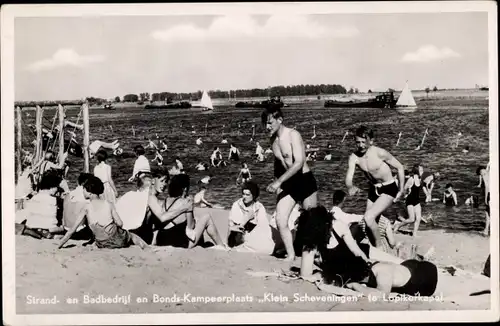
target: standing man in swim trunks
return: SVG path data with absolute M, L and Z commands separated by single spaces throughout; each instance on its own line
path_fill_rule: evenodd
M 267 187 L 267 191 L 271 193 L 278 193 L 276 212 L 276 218 L 277 226 L 286 249 L 288 261 L 294 261 L 295 255 L 292 234 L 287 222 L 294 207 L 297 203 L 302 204 L 303 209 L 307 210 L 317 206 L 317 184 L 311 170 L 306 162 L 305 147 L 300 133 L 283 125 L 283 114 L 280 108 L 275 105 L 266 109 L 262 114 L 262 123 L 265 124 L 271 138 L 272 150 L 275 157 L 274 166 L 274 171 L 275 181 Z M 304 261 L 314 259 L 314 252 L 310 251 L 306 255 L 302 254 L 302 266 L 304 266 Z
M 371 183 L 367 203 L 366 210 L 363 218 L 370 231 L 371 241 L 376 247 L 380 247 L 382 244 L 376 219 L 388 208 L 403 195 L 403 185 L 405 184 L 404 169 L 403 165 L 387 151 L 373 145 L 373 141 L 374 135 L 372 130 L 364 126 L 360 126 L 356 131 L 355 138 L 357 147 L 357 151 L 350 155 L 348 165 L 348 169 L 345 181 L 350 196 L 354 195 L 360 190 L 353 185 L 353 177 L 357 165 L 363 171 Z M 396 181 L 392 174 L 391 167 L 397 168 L 400 188 L 396 185 Z

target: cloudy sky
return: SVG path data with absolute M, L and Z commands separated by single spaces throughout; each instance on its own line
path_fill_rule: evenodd
M 440 88 L 466 88 L 488 84 L 488 30 L 487 13 L 370 14 L 212 16 L 160 16 L 37 18 L 15 18 L 15 100 L 54 100 L 75 99 L 91 96 L 108 98 L 132 93 L 169 91 L 174 92 L 185 92 L 208 89 L 264 88 L 271 85 L 283 85 L 332 83 L 356 87 L 362 91 L 404 87 L 405 80 L 409 80 L 410 88 L 419 89 L 436 85 Z

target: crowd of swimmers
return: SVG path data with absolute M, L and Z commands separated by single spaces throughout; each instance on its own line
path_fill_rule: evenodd
M 64 181 L 67 165 L 64 158 L 59 164 L 54 164 L 52 152 L 34 167 L 26 166 L 18 181 L 19 191 L 16 195 L 20 208 L 16 213 L 16 232 L 39 238 L 60 238 L 59 248 L 63 248 L 70 239 L 86 240 L 85 245 L 95 243 L 98 248 L 121 248 L 136 244 L 142 248 L 171 246 L 189 249 L 198 246 L 279 256 L 292 263 L 297 256 L 301 256 L 300 277 L 308 281 L 349 287 L 360 292 L 373 291 L 383 293 L 397 292 L 412 295 L 432 295 L 436 288 L 438 273 L 435 265 L 421 257 L 402 261 L 392 254 L 402 243 L 396 243 L 394 235 L 403 225 L 414 223 L 413 235 L 417 233 L 421 217 L 420 189 L 424 190 L 426 202 L 433 201 L 432 192 L 439 173 L 425 173 L 420 165 L 416 165 L 406 174 L 403 164 L 388 151 L 375 145 L 373 130 L 363 126 L 357 129 L 354 136 L 356 147 L 348 159 L 348 168 L 345 178 L 346 192 L 337 189 L 333 194 L 333 206 L 329 211 L 318 201 L 318 187 L 313 171 L 307 162 L 306 147 L 300 133 L 284 125 L 284 117 L 280 108 L 273 107 L 264 110 L 261 117 L 271 142 L 270 152 L 274 157 L 274 181 L 262 188 L 276 195 L 276 209 L 271 219 L 259 199 L 260 187 L 253 180 L 247 164 L 243 162 L 237 180 L 241 185 L 241 197 L 232 204 L 227 221 L 228 229 L 225 235 L 219 230 L 210 213 L 197 211 L 194 207 L 215 207 L 204 197 L 212 175 L 200 181 L 202 189 L 193 198 L 190 194 L 190 178 L 179 159 L 170 170 L 161 166 L 151 168 L 143 146 L 139 145 L 134 148 L 136 159 L 130 181 L 135 182 L 137 188 L 119 197 L 112 176 L 105 149 L 117 150 L 120 144 L 99 142 L 91 150 L 98 163 L 91 174 L 81 173 L 75 190 L 69 190 Z M 352 183 L 356 168 L 362 170 L 370 183 L 365 213 L 361 214 L 348 214 L 341 209 L 347 197 L 356 195 L 361 190 Z M 394 222 L 384 214 L 398 200 L 405 200 L 409 218 Z M 484 186 L 487 209 L 487 229 L 489 225 L 489 165 L 476 170 L 480 180 L 479 187 Z M 447 205 L 457 205 L 457 197 L 451 185 L 447 185 L 442 201 Z M 215 147 L 210 160 L 213 168 L 225 163 L 219 148 Z M 232 143 L 227 160 L 239 162 L 240 152 Z M 26 176 L 36 176 L 35 189 L 26 186 Z M 255 154 L 258 161 L 266 154 L 258 142 Z M 210 168 L 199 162 L 196 168 Z M 314 273 L 314 265 L 321 269 L 321 273 Z M 470 198 L 470 204 L 478 202 L 478 198 Z M 140 197 L 144 206 L 134 203 Z M 134 206 L 141 206 L 134 213 Z

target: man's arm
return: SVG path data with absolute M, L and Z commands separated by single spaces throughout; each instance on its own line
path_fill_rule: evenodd
M 155 216 L 157 216 L 159 220 L 163 223 L 174 219 L 180 215 L 189 211 L 193 211 L 193 200 L 189 197 L 185 199 L 185 203 L 176 208 L 172 208 L 165 212 L 161 206 L 158 202 L 158 199 L 154 196 L 150 196 L 148 200 L 148 205 L 151 210 Z
M 123 222 L 120 217 L 118 213 L 114 204 L 110 203 L 111 210 L 111 214 L 113 219 L 118 226 L 121 227 L 123 226 Z
M 404 186 L 404 192 L 407 193 L 405 192 L 409 193 L 412 186 L 413 186 L 414 182 L 413 178 L 409 178 Z
M 357 159 L 356 159 L 355 155 L 351 154 L 349 158 L 348 165 L 348 169 L 346 174 L 345 183 L 350 195 L 354 195 L 353 194 L 351 190 L 352 189 L 356 187 L 353 187 L 353 179 L 356 167 L 356 163 Z
M 296 131 L 292 130 L 290 132 L 292 149 L 292 153 L 294 162 L 290 168 L 279 178 L 278 177 L 278 182 L 281 184 L 289 179 L 298 172 L 302 169 L 305 162 L 305 149 L 303 141 L 301 135 Z
M 458 202 L 456 193 L 454 192 L 452 195 L 455 205 L 456 207 L 458 204 Z

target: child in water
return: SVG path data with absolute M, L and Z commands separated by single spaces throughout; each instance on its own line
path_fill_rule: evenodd
M 83 191 L 84 197 L 90 201 L 85 208 L 81 210 L 74 226 L 66 233 L 58 247 L 59 249 L 63 247 L 80 225 L 87 219 L 88 225 L 94 236 L 96 244 L 98 248 L 107 248 L 111 249 L 118 248 L 124 248 L 134 244 L 140 246 L 142 250 L 148 245 L 138 236 L 122 228 L 123 223 L 118 214 L 114 205 L 101 197 L 104 191 L 104 186 L 101 180 L 97 177 L 90 175 L 83 185 Z

